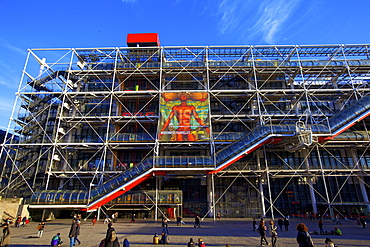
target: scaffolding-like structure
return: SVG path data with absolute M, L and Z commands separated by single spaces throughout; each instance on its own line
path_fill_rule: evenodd
M 244 217 L 312 213 L 346 214 L 368 212 L 370 188 L 369 167 L 370 161 L 368 121 L 367 117 L 370 113 L 370 56 L 369 45 L 323 45 L 319 46 L 261 46 L 135 47 L 50 49 L 29 49 L 8 130 L 19 135 L 19 140 L 13 140 L 14 135 L 8 136 L 2 145 L 1 154 L 5 159 L 0 176 L 3 196 L 26 197 L 33 208 L 79 208 L 85 210 L 93 210 L 108 204 L 117 208 L 129 205 L 130 209 L 144 205 L 149 210 L 155 210 L 148 205 L 177 208 L 184 216 L 198 214 L 203 216 Z M 138 200 L 132 203 L 134 196 L 136 192 Z

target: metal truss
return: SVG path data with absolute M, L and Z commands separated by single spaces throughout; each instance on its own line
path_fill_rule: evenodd
M 338 186 L 336 193 L 330 192 L 326 180 L 340 176 L 346 177 L 345 182 L 355 179 L 360 188 L 363 202 L 368 204 L 369 171 L 367 162 L 369 137 L 367 128 L 368 122 L 365 118 L 336 137 L 325 138 L 322 134 L 312 131 L 311 126 L 320 125 L 329 126 L 329 119 L 369 94 L 370 72 L 370 55 L 368 45 L 329 45 L 325 46 L 240 46 L 156 47 L 135 48 L 129 47 L 78 49 L 30 49 L 20 83 L 13 114 L 9 123 L 8 132 L 19 134 L 19 141 L 6 137 L 0 154 L 6 157 L 1 174 L 2 192 L 26 197 L 37 190 L 82 190 L 91 192 L 94 188 L 150 157 L 191 156 L 203 156 L 216 157 L 218 152 L 261 126 L 285 125 L 296 125 L 295 134 L 264 144 L 262 150 L 250 154 L 215 175 L 219 178 L 227 177 L 244 178 L 258 193 L 261 201 L 254 206 L 263 205 L 263 214 L 282 210 L 274 205 L 292 180 L 296 179 L 310 188 L 312 204 L 322 200 L 330 206 L 344 198 L 338 199 L 345 186 Z M 209 101 L 206 120 L 209 124 L 210 138 L 206 139 L 178 141 L 163 141 L 159 139 L 163 118 L 161 99 L 165 93 L 206 93 Z M 351 148 L 351 164 L 341 160 L 332 150 Z M 280 156 L 286 152 L 300 156 L 299 165 L 292 165 Z M 321 159 L 323 151 L 341 164 L 335 170 Z M 271 192 L 270 180 L 289 178 L 277 191 Z M 279 168 L 265 159 L 265 163 L 261 163 L 262 158 L 274 154 L 283 165 Z M 188 169 L 177 168 L 177 175 L 189 175 Z M 314 185 L 319 180 L 325 186 L 324 192 Z M 200 170 L 191 175 L 203 175 L 204 171 Z M 219 207 L 214 200 L 211 209 Z M 313 161 L 312 151 L 319 160 Z M 214 167 L 218 165 L 214 157 Z

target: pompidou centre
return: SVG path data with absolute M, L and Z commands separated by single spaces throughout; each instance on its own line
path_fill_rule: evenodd
M 370 178 L 369 122 L 370 108 L 370 44 L 349 45 L 211 46 L 160 46 L 158 34 L 127 34 L 127 47 L 29 49 L 9 123 L 8 132 L 1 148 L 2 161 L 0 179 L 2 196 L 22 198 L 32 211 L 53 211 L 56 216 L 70 210 L 136 212 L 138 217 L 158 218 L 164 211 L 170 217 L 199 215 L 203 217 L 279 217 L 290 214 L 326 214 L 330 217 L 350 215 L 369 212 Z

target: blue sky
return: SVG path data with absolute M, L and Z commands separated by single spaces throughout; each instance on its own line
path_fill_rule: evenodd
M 14 0 L 10 1 L 0 0 L 0 87 L 0 128 L 6 129 L 26 57 L 28 48 L 49 48 L 116 47 L 126 46 L 125 42 L 127 33 L 159 33 L 162 46 L 178 45 L 182 46 L 203 45 L 249 45 L 284 44 L 295 45 L 318 44 L 370 44 L 369 0 L 355 0 L 351 1 L 339 0 L 171 0 L 65 0 L 61 1 L 39 0 Z

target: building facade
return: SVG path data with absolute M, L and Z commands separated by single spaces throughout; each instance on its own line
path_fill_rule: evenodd
M 30 49 L 22 76 L 9 131 L 19 134 L 19 141 L 5 140 L 1 152 L 6 156 L 1 175 L 1 191 L 4 196 L 26 197 L 32 208 L 76 208 L 84 210 L 103 208 L 107 204 L 116 209 L 135 208 L 148 217 L 156 217 L 162 212 L 186 216 L 256 217 L 262 215 L 277 217 L 288 214 L 320 213 L 333 216 L 368 212 L 370 189 L 369 165 L 370 161 L 369 139 L 370 89 L 370 45 L 277 46 L 237 46 L 161 47 L 151 36 L 128 40 L 128 47 L 79 49 Z

